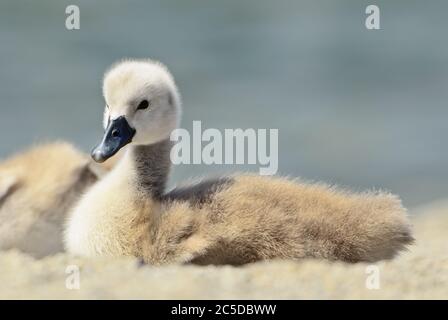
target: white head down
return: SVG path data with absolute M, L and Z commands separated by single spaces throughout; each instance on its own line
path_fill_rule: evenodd
M 148 145 L 156 143 L 169 138 L 172 131 L 178 127 L 181 114 L 181 104 L 179 92 L 173 78 L 166 67 L 160 63 L 149 60 L 126 60 L 114 65 L 104 76 L 103 87 L 103 93 L 106 104 L 104 115 L 104 121 L 105 135 L 100 145 L 93 150 L 92 155 L 95 161 L 102 162 L 113 156 L 127 144 Z

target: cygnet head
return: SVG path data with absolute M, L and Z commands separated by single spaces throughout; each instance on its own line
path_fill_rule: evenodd
M 104 122 L 105 134 L 101 143 L 92 152 L 93 159 L 98 162 L 103 162 L 116 154 L 120 149 L 129 144 L 140 145 L 150 145 L 167 139 L 173 130 L 178 127 L 181 113 L 181 105 L 179 93 L 173 78 L 166 67 L 160 63 L 149 60 L 126 60 L 115 65 L 104 75 L 103 88 L 103 93 L 106 104 L 104 115 Z

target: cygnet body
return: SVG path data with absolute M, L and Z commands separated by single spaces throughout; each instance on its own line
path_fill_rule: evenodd
M 109 174 L 90 189 L 70 213 L 65 234 L 65 246 L 71 254 L 89 256 L 136 256 L 151 264 L 183 263 L 239 265 L 260 260 L 278 258 L 287 259 L 320 258 L 350 262 L 371 261 L 391 258 L 413 240 L 405 210 L 396 196 L 385 193 L 354 193 L 321 184 L 309 184 L 279 177 L 264 177 L 248 174 L 239 174 L 206 180 L 166 192 L 165 188 L 171 165 L 170 158 L 171 142 L 168 136 L 179 124 L 181 112 L 181 101 L 174 79 L 163 64 L 149 60 L 128 60 L 116 64 L 105 74 L 103 92 L 106 103 L 104 118 L 105 135 L 102 142 L 91 154 L 98 163 L 114 156 L 122 148 L 124 156 Z

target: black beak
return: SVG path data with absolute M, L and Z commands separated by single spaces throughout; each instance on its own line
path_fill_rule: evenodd
M 136 132 L 136 130 L 131 127 L 124 116 L 122 116 L 114 120 L 109 123 L 102 141 L 92 152 L 92 158 L 97 162 L 103 162 L 115 155 L 119 150 L 131 142 Z

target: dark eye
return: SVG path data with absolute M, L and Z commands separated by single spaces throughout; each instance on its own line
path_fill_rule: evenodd
M 137 108 L 137 110 L 143 110 L 148 108 L 149 106 L 149 102 L 146 100 L 142 100 L 139 104 Z

